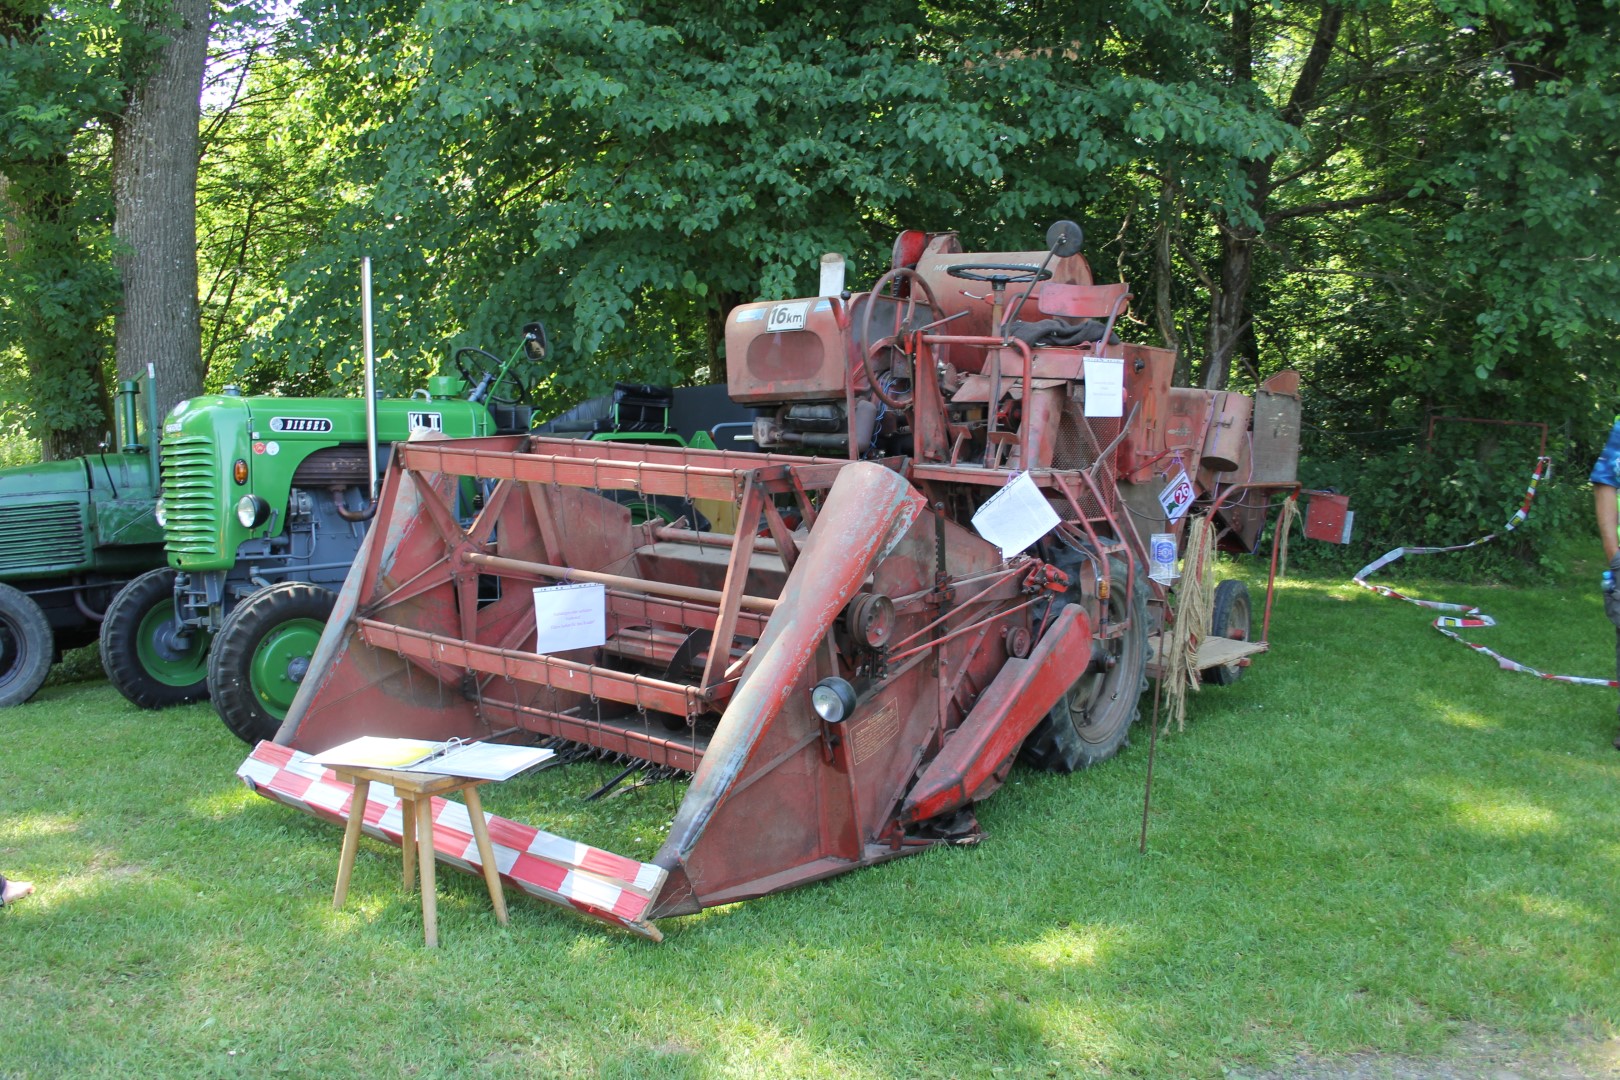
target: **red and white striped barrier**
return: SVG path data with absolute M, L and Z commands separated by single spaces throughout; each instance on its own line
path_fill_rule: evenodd
M 562 838 L 527 825 L 485 813 L 499 875 L 506 885 L 541 899 L 557 903 L 658 942 L 663 934 L 644 916 L 668 874 L 663 868 Z M 353 793 L 352 786 L 302 752 L 262 740 L 236 771 L 252 792 L 341 825 L 347 821 Z M 434 815 L 433 844 L 439 861 L 479 877 L 483 871 L 466 806 L 462 803 L 435 797 L 431 801 Z M 369 786 L 362 830 L 367 835 L 398 846 L 402 841 L 401 801 L 390 786 L 373 781 Z
M 1400 600 L 1435 611 L 1456 612 L 1460 615 L 1437 617 L 1431 625 L 1442 634 L 1494 659 L 1502 670 L 1526 673 L 1542 679 L 1585 685 L 1617 687 L 1620 683 L 1615 680 L 1546 673 L 1508 658 L 1479 643 L 1468 640 L 1454 631 L 1460 628 L 1482 628 L 1496 625 L 1495 620 L 1474 606 L 1413 598 L 1386 586 L 1371 584 L 1365 578 L 1407 555 L 1421 555 L 1461 551 L 1493 541 L 1500 533 L 1492 533 L 1465 544 L 1442 547 L 1398 547 L 1364 567 L 1353 578 L 1354 583 L 1380 595 Z M 1526 520 L 1539 483 L 1550 465 L 1550 457 L 1538 457 L 1521 506 L 1499 532 L 1509 533 Z

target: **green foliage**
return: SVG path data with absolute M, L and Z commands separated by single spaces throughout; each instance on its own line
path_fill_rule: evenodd
M 118 299 L 118 282 L 112 263 L 113 247 L 105 120 L 119 108 L 124 88 L 122 66 L 144 46 L 118 10 L 92 4 L 69 4 L 62 11 L 40 3 L 10 4 L 0 18 L 0 223 L 5 228 L 8 257 L 0 268 L 0 339 L 14 344 L 26 361 L 28 378 L 0 382 L 4 401 L 22 407 L 31 432 L 53 451 L 85 449 L 104 431 L 107 413 L 102 372 L 111 355 L 111 318 Z
M 434 0 L 414 8 L 324 7 L 307 44 L 337 115 L 360 118 L 346 166 L 358 196 L 289 276 L 296 298 L 251 349 L 292 371 L 306 370 L 330 341 L 320 326 L 351 324 L 353 263 L 369 251 L 389 280 L 390 333 L 378 337 L 408 354 L 441 337 L 486 343 L 510 333 L 515 314 L 545 317 L 565 358 L 546 384 L 558 405 L 598 390 L 615 376 L 681 382 L 713 363 L 723 312 L 739 300 L 808 292 L 819 255 L 831 249 L 851 257 L 857 282 L 877 276 L 898 227 L 959 227 L 967 244 L 1032 246 L 1050 218 L 1082 206 L 1102 175 L 1129 167 L 1142 146 L 1187 140 L 1186 184 L 1214 202 L 1242 192 L 1241 159 L 1290 140 L 1286 127 L 1191 76 L 1185 56 L 1214 48 L 1201 21 L 1164 22 L 1158 4 L 1130 5 L 1080 46 L 1107 63 L 1083 64 L 1052 53 L 1048 26 L 1020 26 L 898 1 L 833 12 L 823 5 L 518 4 L 496 7 L 459 0 Z
M 1356 519 L 1352 543 L 1345 548 L 1311 542 L 1290 547 L 1290 560 L 1300 566 L 1349 574 L 1396 547 L 1442 547 L 1466 544 L 1493 533 L 1494 541 L 1466 551 L 1410 558 L 1394 564 L 1380 576 L 1417 576 L 1450 580 L 1485 578 L 1523 584 L 1565 572 L 1565 537 L 1581 537 L 1598 550 L 1586 477 L 1590 463 L 1566 442 L 1555 438 L 1547 450 L 1553 463 L 1539 484 L 1526 522 L 1507 528 L 1523 503 L 1540 447 L 1540 429 L 1440 420 L 1429 430 L 1411 430 L 1373 439 L 1316 431 L 1309 443 L 1316 449 L 1301 461 L 1301 478 L 1307 488 L 1335 490 L 1349 495 Z
M 1378 432 L 1348 448 L 1394 454 L 1363 469 L 1368 528 L 1464 533 L 1492 514 L 1464 498 L 1515 467 L 1474 475 L 1471 454 L 1409 461 L 1411 439 L 1435 414 L 1546 422 L 1569 461 L 1588 461 L 1620 400 L 1620 375 L 1608 353 L 1620 323 L 1620 217 L 1612 134 L 1620 117 L 1620 0 L 1368 0 L 1348 6 L 1301 0 L 1259 5 L 1168 0 L 997 6 L 890 0 L 840 9 L 825 4 L 424 0 L 345 0 L 304 4 L 299 21 L 268 28 L 247 4 L 229 9 L 223 43 L 251 60 L 228 104 L 213 100 L 206 116 L 199 213 L 208 384 L 296 394 L 359 389 L 360 257 L 373 257 L 381 386 L 406 393 L 463 344 L 505 351 L 524 321 L 541 317 L 553 331 L 554 359 L 519 373 L 542 414 L 602 391 L 616 378 L 675 383 L 720 377 L 725 313 L 739 301 L 808 293 L 822 252 L 844 253 L 857 289 L 885 270 L 896 231 L 958 229 L 967 250 L 1032 248 L 1055 216 L 1081 220 L 1098 277 L 1133 283 L 1137 317 L 1126 336 L 1178 346 L 1184 377 L 1206 373 L 1211 326 L 1235 318 L 1234 385 L 1244 389 L 1283 367 L 1303 372 L 1311 425 L 1325 433 Z M 108 300 L 104 130 L 94 118 L 140 56 L 113 10 L 74 2 L 13 76 L 0 71 L 5 162 L 27 149 L 64 213 L 62 270 L 10 264 L 0 285 L 0 324 L 9 343 L 34 318 L 29 356 L 52 347 L 103 361 Z M 96 391 L 45 381 L 6 383 L 41 432 Z M 1345 445 L 1308 446 L 1322 467 L 1342 467 Z M 1516 556 L 1533 566 L 1547 551 L 1532 531 Z M 1585 528 L 1580 513 L 1548 513 L 1555 530 Z M 1241 295 L 1240 312 L 1216 312 L 1215 295 Z M 50 153 L 67 154 L 74 172 L 49 169 Z

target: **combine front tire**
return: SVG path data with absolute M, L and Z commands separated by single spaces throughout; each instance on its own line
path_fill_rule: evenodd
M 0 708 L 24 703 L 36 692 L 45 680 L 54 656 L 54 641 L 52 631 L 44 614 L 32 598 L 11 586 L 0 584 Z
M 102 664 L 110 681 L 128 700 L 144 708 L 155 709 L 196 701 L 207 695 L 206 671 L 209 635 L 200 629 L 181 637 L 174 599 L 175 570 L 165 567 L 146 572 L 126 585 L 107 608 L 99 636 Z
M 283 582 L 260 590 L 239 603 L 223 624 L 209 660 L 208 682 L 215 708 L 229 730 L 250 745 L 275 736 L 309 667 L 309 661 L 337 599 L 334 592 L 305 582 Z
M 1216 585 L 1212 605 L 1211 636 L 1245 641 L 1249 640 L 1251 629 L 1251 606 L 1246 584 L 1238 580 L 1223 580 Z M 1218 685 L 1230 685 L 1238 681 L 1245 669 L 1241 663 L 1236 662 L 1207 669 L 1202 673 L 1203 680 Z
M 1112 756 L 1126 744 L 1129 728 L 1138 716 L 1146 662 L 1147 619 L 1146 588 L 1141 574 L 1137 574 L 1134 594 L 1127 587 L 1126 564 L 1111 559 L 1109 599 L 1106 603 L 1109 622 L 1120 623 L 1128 617 L 1131 624 L 1121 637 L 1096 641 L 1104 656 L 1077 679 L 1026 740 L 1020 754 L 1026 762 L 1049 771 L 1070 772 L 1093 765 Z

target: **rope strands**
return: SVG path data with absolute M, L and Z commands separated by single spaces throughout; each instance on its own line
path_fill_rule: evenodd
M 1186 696 L 1188 689 L 1199 691 L 1201 683 L 1197 664 L 1196 643 L 1209 635 L 1213 604 L 1214 581 L 1213 566 L 1214 532 L 1207 517 L 1191 517 L 1187 525 L 1182 578 L 1176 590 L 1179 605 L 1169 635 L 1169 642 L 1163 668 L 1167 699 L 1164 729 L 1167 733 L 1173 724 L 1177 732 L 1185 729 Z
M 1276 527 L 1277 566 L 1276 577 L 1280 581 L 1286 577 L 1289 536 L 1293 525 L 1299 513 L 1297 494 L 1284 500 L 1281 506 Z

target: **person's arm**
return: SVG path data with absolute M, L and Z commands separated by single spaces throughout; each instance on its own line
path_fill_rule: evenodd
M 1594 484 L 1596 518 L 1607 561 L 1612 564 L 1620 553 L 1620 536 L 1616 533 L 1620 526 L 1620 503 L 1616 497 L 1620 494 L 1615 487 L 1599 483 Z

